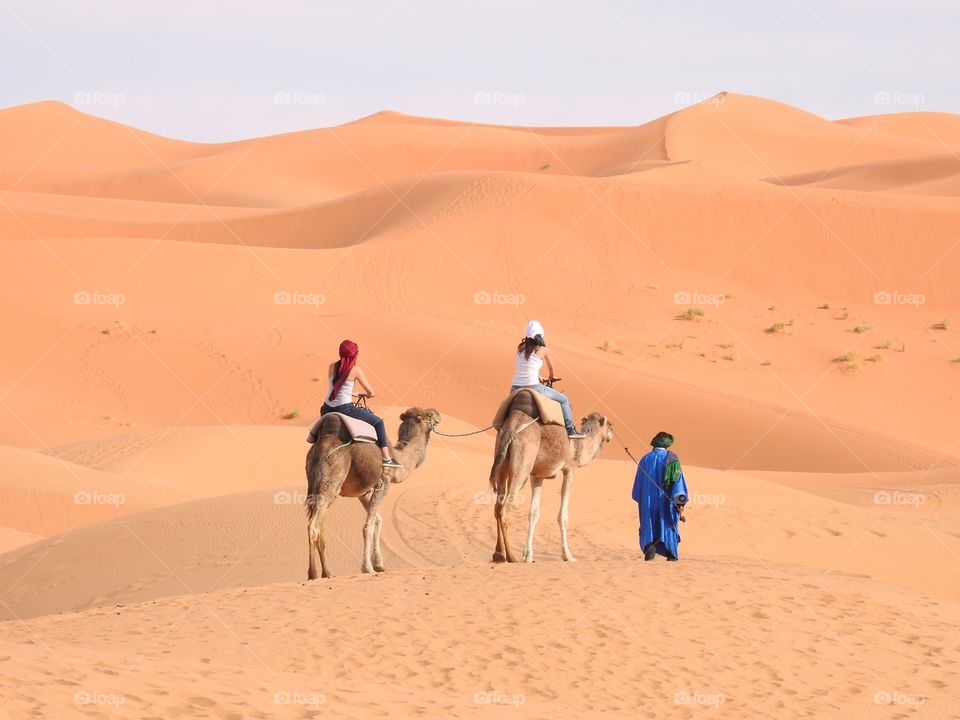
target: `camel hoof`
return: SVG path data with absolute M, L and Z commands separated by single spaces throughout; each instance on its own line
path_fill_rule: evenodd
M 505 556 L 500 552 L 494 552 L 492 556 L 492 561 L 496 563 L 502 563 L 506 562 Z
M 563 561 L 572 563 L 577 562 L 576 558 L 572 556 L 568 556 L 562 559 L 565 560 Z
M 384 565 L 380 564 L 374 564 L 373 568 L 376 573 L 381 573 L 386 572 L 386 569 Z

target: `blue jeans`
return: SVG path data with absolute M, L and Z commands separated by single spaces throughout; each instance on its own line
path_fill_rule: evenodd
M 561 405 L 565 425 L 568 431 L 575 432 L 575 427 L 571 405 L 565 395 L 554 389 L 541 384 L 531 386 L 511 386 L 511 393 L 517 390 L 521 387 L 526 387 L 560 403 Z
M 335 412 L 364 421 L 372 425 L 376 431 L 378 447 L 383 448 L 389 447 L 383 420 L 378 416 L 368 410 L 356 406 L 350 403 L 334 407 L 332 407 L 324 403 L 321 409 L 321 416 L 329 412 Z

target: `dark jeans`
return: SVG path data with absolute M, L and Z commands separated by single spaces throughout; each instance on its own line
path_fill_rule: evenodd
M 384 448 L 388 447 L 388 443 L 384 423 L 382 419 L 368 410 L 356 406 L 350 403 L 335 407 L 331 407 L 324 403 L 321 409 L 321 416 L 329 412 L 335 412 L 364 421 L 372 425 L 376 431 L 378 447 Z

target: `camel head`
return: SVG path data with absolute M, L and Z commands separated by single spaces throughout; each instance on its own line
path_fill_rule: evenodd
M 401 424 L 399 432 L 399 437 L 401 440 L 408 439 L 413 435 L 423 432 L 428 433 L 434 429 L 441 421 L 441 416 L 439 412 L 432 408 L 418 408 L 414 407 L 407 410 L 400 416 Z
M 415 467 L 419 467 L 425 458 L 426 448 L 431 431 L 441 422 L 441 415 L 437 410 L 430 408 L 418 408 L 414 407 L 403 412 L 400 417 L 401 423 L 398 432 L 397 450 L 401 450 L 422 436 L 423 440 Z
M 581 424 L 584 434 L 589 435 L 596 430 L 599 432 L 600 438 L 603 443 L 611 443 L 614 437 L 612 425 L 604 415 L 595 412 L 581 419 Z

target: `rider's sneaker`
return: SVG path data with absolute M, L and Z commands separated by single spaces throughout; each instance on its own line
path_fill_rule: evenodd
M 579 432 L 574 428 L 567 428 L 568 439 L 583 439 L 587 436 L 581 432 Z
M 395 459 L 391 458 L 392 459 L 383 459 L 382 464 L 383 468 L 395 469 L 399 469 L 403 467 L 402 464 L 398 463 Z

